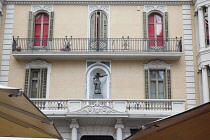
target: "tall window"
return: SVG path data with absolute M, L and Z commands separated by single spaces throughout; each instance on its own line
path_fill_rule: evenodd
M 207 8 L 205 8 L 204 11 L 205 25 L 206 34 L 205 32 L 206 35 L 205 36 L 207 45 L 210 45 L 209 34 L 209 24 L 208 17 Z
M 25 84 L 25 91 L 29 98 L 46 98 L 46 94 L 47 80 L 47 69 L 45 68 L 41 68 L 43 69 L 26 69 Z
M 34 46 L 47 46 L 48 37 L 49 23 L 49 16 L 47 14 L 43 13 L 39 14 L 35 17 L 34 33 Z
M 152 61 L 147 64 L 144 64 L 145 78 L 145 95 L 146 99 L 171 99 L 171 74 L 170 65 L 165 63 L 165 62 L 158 60 L 154 60 L 156 61 Z
M 96 49 L 97 51 L 102 50 L 107 48 L 107 40 L 106 42 L 107 34 L 107 16 L 105 12 L 101 10 L 96 10 L 96 12 L 95 10 L 91 16 L 90 23 L 90 31 L 91 45 L 91 49 Z
M 161 15 L 159 14 L 153 13 L 149 15 L 148 20 L 148 32 L 149 42 L 149 46 L 163 46 L 163 19 Z
M 165 97 L 165 71 L 163 70 L 150 70 L 150 98 L 153 99 L 164 99 Z

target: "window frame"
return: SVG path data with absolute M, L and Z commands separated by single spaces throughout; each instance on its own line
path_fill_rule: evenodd
M 171 99 L 171 94 L 172 96 L 171 91 L 171 65 L 159 60 L 154 60 L 156 61 L 152 61 L 146 64 L 142 64 L 144 65 L 145 83 L 145 98 L 147 99 L 151 99 L 150 96 L 151 95 L 150 88 L 150 71 L 165 71 L 164 78 L 165 82 L 164 87 L 165 88 L 164 91 L 165 93 L 164 94 L 165 98 L 163 99 Z
M 206 22 L 206 17 L 208 21 L 208 8 L 206 7 L 205 6 L 203 10 L 204 22 L 205 36 L 205 40 L 206 46 L 209 46 L 210 44 L 209 36 L 208 38 L 209 35 L 206 34 L 210 31 L 208 29 L 209 27 L 209 20 L 208 23 L 208 27 L 207 29 Z M 208 39 L 209 41 L 207 41 Z
M 30 75 L 31 70 L 36 70 L 47 69 L 46 87 L 46 97 L 45 97 L 46 99 L 49 98 L 50 82 L 50 78 L 52 66 L 52 64 L 45 62 L 47 61 L 39 60 L 35 60 L 27 64 L 26 65 L 25 70 L 26 68 L 26 74 L 28 69 L 29 74 L 28 75 L 28 79 L 26 79 L 27 78 L 25 73 L 25 84 L 24 88 L 25 87 L 26 94 L 29 95 L 31 85 L 30 87 L 29 84 L 31 84 L 31 73 Z M 27 87 L 27 91 L 26 89 Z M 33 99 L 35 99 L 34 97 Z
M 36 30 L 36 25 L 39 25 L 37 24 L 41 25 L 41 29 L 39 38 L 37 39 L 41 41 L 40 42 L 39 44 L 41 44 L 37 46 L 41 46 L 40 47 L 44 46 L 48 46 L 48 41 L 50 30 L 50 15 L 48 13 L 44 12 L 38 12 L 38 13 L 34 15 L 34 18 L 33 25 L 34 23 L 33 28 L 33 32 L 34 44 L 35 44 L 36 38 L 35 36 L 36 32 L 35 34 Z M 48 26 L 47 34 L 47 38 L 45 39 L 44 36 L 44 25 L 47 24 Z M 36 18 L 40 15 L 41 15 L 41 22 L 39 23 L 36 22 Z M 48 17 L 48 23 L 44 23 L 44 15 L 47 15 Z M 44 38 L 46 41 L 46 45 L 43 45 L 43 40 Z M 34 45 L 35 46 L 36 46 L 38 45 Z
M 164 86 L 164 90 L 163 88 L 164 94 L 164 98 L 162 99 L 167 99 L 168 98 L 166 92 L 166 69 L 149 69 L 149 98 L 152 99 L 161 99 L 163 98 L 159 98 L 159 89 L 158 85 L 159 81 L 162 81 Z M 164 71 L 164 79 L 162 79 L 156 78 L 158 77 L 152 79 L 151 76 L 151 72 L 154 71 Z M 151 82 L 154 81 L 155 81 L 156 91 L 156 97 L 155 98 L 151 98 Z M 156 75 L 157 77 L 157 72 Z

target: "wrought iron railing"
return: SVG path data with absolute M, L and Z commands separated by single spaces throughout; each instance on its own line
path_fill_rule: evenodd
M 64 38 L 42 38 L 44 39 L 36 38 L 22 38 L 16 37 L 18 38 L 13 38 L 13 42 L 12 49 L 13 52 L 17 51 L 18 52 L 44 51 L 59 52 L 182 52 L 182 38 L 159 38 L 161 39 L 153 38 L 102 38 L 104 39 L 98 38 Z
M 73 100 L 65 99 L 31 99 L 34 104 L 41 110 L 52 110 L 56 111 L 63 110 L 76 111 L 86 107 L 92 107 L 96 106 L 98 108 L 106 106 L 116 110 L 119 110 L 123 112 L 128 112 L 155 111 L 169 111 L 180 110 L 185 110 L 185 100 L 177 99 L 143 99 L 135 100 L 129 99 L 131 100 L 127 100 L 121 99 L 123 100 L 99 99 L 71 99 Z M 182 106 L 182 108 L 179 107 Z

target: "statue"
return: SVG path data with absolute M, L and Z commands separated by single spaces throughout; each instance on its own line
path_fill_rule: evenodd
M 93 79 L 93 82 L 95 86 L 94 93 L 97 94 L 101 94 L 101 86 L 100 88 L 101 83 L 99 78 L 106 76 L 108 75 L 100 75 L 100 73 L 96 73 L 96 74 Z

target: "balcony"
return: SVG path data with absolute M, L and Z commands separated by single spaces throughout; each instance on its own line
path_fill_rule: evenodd
M 65 117 L 63 116 L 72 117 L 105 117 L 103 116 L 110 117 L 115 117 L 119 116 L 124 117 L 138 118 L 151 117 L 161 117 L 179 113 L 185 110 L 185 100 L 179 99 L 154 99 L 128 100 L 120 99 L 116 100 L 104 99 L 64 99 L 63 100 L 59 99 L 31 99 L 34 104 L 44 113 L 48 116 L 51 117 Z
M 54 59 L 58 60 L 83 59 L 81 60 L 90 59 L 101 59 L 124 60 L 150 60 L 154 59 L 171 60 L 177 60 L 181 57 L 182 53 L 182 38 L 172 38 L 158 39 L 148 38 L 150 39 L 142 38 L 108 38 L 104 39 L 94 38 L 47 38 L 40 39 L 28 38 L 13 38 L 12 52 L 13 56 L 17 59 Z

